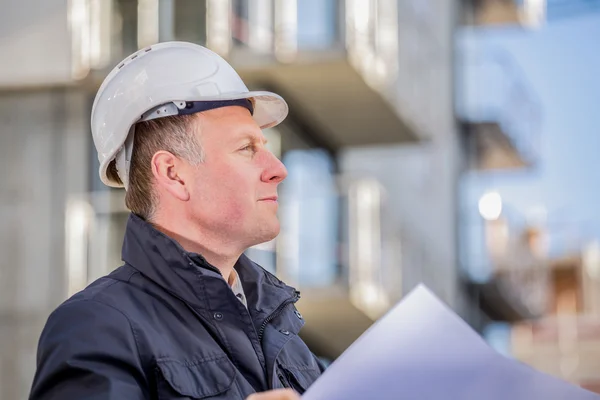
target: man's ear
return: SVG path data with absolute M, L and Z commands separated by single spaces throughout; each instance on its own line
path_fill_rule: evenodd
M 171 153 L 162 150 L 155 153 L 151 161 L 151 170 L 158 186 L 161 187 L 173 196 L 181 201 L 185 201 L 189 200 L 190 195 L 182 175 L 184 168 L 183 161 Z

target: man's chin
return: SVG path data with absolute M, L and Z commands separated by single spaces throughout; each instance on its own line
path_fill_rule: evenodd
M 269 232 L 265 232 L 264 241 L 261 243 L 268 242 L 274 239 L 279 235 L 280 231 L 280 229 L 278 225 L 277 228 L 272 230 Z
M 256 235 L 253 242 L 255 242 L 249 246 L 253 246 L 261 244 L 272 241 L 274 239 L 279 235 L 280 231 L 280 226 L 278 222 L 277 224 L 261 226 L 258 231 L 258 235 Z

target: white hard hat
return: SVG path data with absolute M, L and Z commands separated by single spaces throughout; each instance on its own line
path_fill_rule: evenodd
M 284 120 L 288 112 L 287 102 L 280 96 L 270 92 L 249 90 L 234 69 L 222 58 L 210 50 L 196 44 L 181 42 L 165 42 L 142 49 L 123 60 L 107 76 L 99 89 L 94 102 L 91 115 L 91 128 L 100 163 L 99 173 L 102 182 L 111 187 L 128 187 L 129 167 L 133 143 L 134 125 L 140 121 L 172 115 L 185 114 L 184 110 L 190 107 L 190 102 L 220 102 L 234 100 L 251 99 L 253 118 L 262 129 L 277 125 Z M 123 184 L 107 176 L 108 165 L 115 160 L 118 174 Z M 202 110 L 202 106 L 193 108 Z

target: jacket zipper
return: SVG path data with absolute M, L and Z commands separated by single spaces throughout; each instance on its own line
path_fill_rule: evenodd
M 278 306 L 277 309 L 266 318 L 261 325 L 259 330 L 258 335 L 259 342 L 262 342 L 262 338 L 265 330 L 268 324 L 274 319 L 281 314 L 286 307 L 290 304 L 294 303 L 298 301 L 300 297 L 300 293 L 297 291 L 295 291 L 294 296 L 288 299 Z
M 274 319 L 282 313 L 286 306 L 292 303 L 296 303 L 300 298 L 300 292 L 296 290 L 291 298 L 289 298 L 279 305 L 276 310 L 267 317 L 262 323 L 258 333 L 258 342 L 261 343 L 264 332 L 268 324 Z M 282 373 L 278 368 L 278 377 L 282 385 L 286 388 L 290 388 L 290 385 Z M 222 276 L 221 271 L 207 263 L 204 267 L 208 269 L 216 272 Z M 263 368 L 265 375 L 267 373 L 265 364 Z M 200 316 L 191 306 L 190 308 L 199 316 Z M 228 354 L 230 352 L 224 351 Z M 190 259 L 192 262 L 194 261 Z
M 278 375 L 280 382 L 284 388 L 289 388 L 291 387 L 287 382 L 282 372 L 280 371 L 278 371 Z

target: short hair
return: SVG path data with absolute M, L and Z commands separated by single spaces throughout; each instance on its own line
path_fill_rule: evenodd
M 197 116 L 193 115 L 170 116 L 142 122 L 135 124 L 135 132 L 129 176 L 129 186 L 126 192 L 125 201 L 127 208 L 147 221 L 151 221 L 156 210 L 158 199 L 153 187 L 153 178 L 151 161 L 155 153 L 162 150 L 167 151 L 193 164 L 198 164 L 204 161 L 204 152 L 198 137 L 197 126 L 193 121 Z M 114 160 L 109 166 L 107 173 L 108 177 L 118 182 L 122 182 L 117 173 Z

